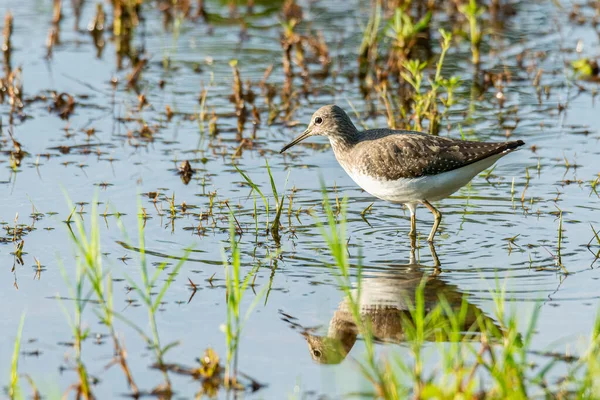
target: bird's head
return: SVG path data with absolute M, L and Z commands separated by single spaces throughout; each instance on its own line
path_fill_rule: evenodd
M 326 105 L 317 110 L 312 116 L 309 124 L 307 128 L 304 132 L 282 148 L 280 153 L 284 152 L 288 149 L 311 136 L 324 136 L 332 138 L 348 135 L 352 135 L 357 132 L 356 128 L 351 121 L 347 114 L 341 108 L 336 105 Z
M 313 360 L 320 364 L 339 364 L 345 359 L 349 351 L 352 346 L 345 346 L 345 343 L 341 339 L 324 336 L 320 336 L 308 334 L 304 334 L 306 340 L 308 344 L 310 354 Z

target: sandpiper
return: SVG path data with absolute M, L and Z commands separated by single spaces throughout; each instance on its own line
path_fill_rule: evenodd
M 373 129 L 359 132 L 346 113 L 337 105 L 326 105 L 314 113 L 307 129 L 300 135 L 281 149 L 281 153 L 309 137 L 319 135 L 328 137 L 337 160 L 350 177 L 364 190 L 375 197 L 394 203 L 407 205 L 411 215 L 410 237 L 416 236 L 416 209 L 418 204 L 424 204 L 434 215 L 434 223 L 427 241 L 432 242 L 440 224 L 442 215 L 431 203 L 448 197 L 466 184 L 480 172 L 490 167 L 500 158 L 524 145 L 522 140 L 506 142 L 482 142 L 466 141 L 430 135 L 421 132 L 389 129 Z

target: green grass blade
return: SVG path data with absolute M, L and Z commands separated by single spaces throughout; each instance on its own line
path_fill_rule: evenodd
M 19 378 L 18 371 L 18 362 L 19 358 L 22 335 L 25 319 L 25 313 L 23 313 L 20 321 L 15 341 L 11 364 L 11 369 L 10 382 L 8 392 L 10 399 L 21 398 L 18 382 Z

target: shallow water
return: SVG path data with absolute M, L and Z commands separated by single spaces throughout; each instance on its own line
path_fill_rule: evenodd
M 225 18 L 209 28 L 206 23 L 183 20 L 178 37 L 162 28 L 162 16 L 154 6 L 144 5 L 144 18 L 133 43 L 145 49 L 150 59 L 138 85 L 150 104 L 137 113 L 138 97 L 125 83 L 129 68 L 117 71 L 114 44 L 108 40 L 100 58 L 85 27 L 94 14 L 94 4 L 84 4 L 79 31 L 75 31 L 71 6 L 65 3 L 60 39 L 50 60 L 45 60 L 45 43 L 51 19 L 51 1 L 4 1 L 14 16 L 12 66 L 22 65 L 25 99 L 53 91 L 70 93 L 77 99 L 74 113 L 67 122 L 48 110 L 49 101 L 35 101 L 25 105 L 26 120 L 15 119 L 13 134 L 27 153 L 16 173 L 9 167 L 8 104 L 0 105 L 3 126 L 0 219 L 8 230 L 17 221 L 35 228 L 24 236 L 23 266 L 16 262 L 11 232 L 2 233 L 0 283 L 0 383 L 8 382 L 12 349 L 21 314 L 26 313 L 20 371 L 31 376 L 43 393 L 62 393 L 77 379 L 72 371 L 61 371 L 72 335 L 61 305 L 70 307 L 69 300 L 57 301 L 54 296 L 70 297 L 60 269 L 73 276 L 75 260 L 65 220 L 70 213 L 65 194 L 75 203 L 85 202 L 82 215 L 88 219 L 94 197 L 101 202 L 97 212 L 113 214 L 100 220 L 105 266 L 113 273 L 117 311 L 144 327 L 147 315 L 123 278 L 138 275 L 136 251 L 124 245 L 118 218 L 137 244 L 137 194 L 160 191 L 160 202 L 141 195 L 141 202 L 151 218 L 146 221 L 146 246 L 151 264 L 182 255 L 188 245 L 194 249 L 164 300 L 158 320 L 163 342 L 180 341 L 166 359 L 189 365 L 209 346 L 225 357 L 225 338 L 219 327 L 227 320 L 221 250 L 229 243 L 227 200 L 245 231 L 241 238 L 244 274 L 277 247 L 268 236 L 255 237 L 252 195 L 230 160 L 237 149 L 235 107 L 228 99 L 232 91 L 230 60 L 236 58 L 243 79 L 257 83 L 271 63 L 275 67 L 267 82 L 278 85 L 283 83 L 278 5 L 258 2 L 242 41 L 240 24 L 227 19 L 228 5 L 208 1 L 208 10 Z M 583 55 L 597 55 L 599 39 L 590 24 L 576 25 L 552 2 L 515 2 L 516 14 L 485 40 L 496 52 L 483 55 L 482 69 L 510 72 L 512 78 L 504 83 L 505 104 L 500 108 L 493 86 L 471 102 L 472 70 L 468 43 L 464 41 L 450 50 L 447 70 L 464 79 L 450 114 L 451 129 L 440 134 L 460 138 L 459 123 L 468 139 L 504 141 L 506 129 L 528 146 L 500 161 L 487 180 L 482 175 L 439 206 L 445 217 L 435 246 L 442 270 L 431 289 L 468 295 L 469 303 L 493 318 L 495 285 L 504 286 L 523 327 L 536 307 L 541 311 L 533 348 L 544 351 L 559 342 L 559 349 L 575 351 L 590 332 L 599 306 L 597 247 L 585 247 L 600 227 L 600 201 L 591 184 L 600 174 L 597 85 L 573 80 L 567 62 L 581 56 L 573 53 L 578 40 L 583 40 Z M 235 163 L 269 194 L 270 186 L 264 159 L 268 160 L 280 191 L 289 175 L 286 196 L 295 187 L 293 209 L 311 209 L 322 218 L 320 178 L 328 188 L 330 197 L 348 197 L 349 250 L 355 265 L 361 252 L 367 283 L 379 294 L 396 287 L 381 275 L 404 282 L 409 273 L 433 273 L 434 260 L 425 242 L 416 255 L 420 268 L 409 267 L 408 213 L 400 207 L 377 201 L 357 188 L 337 163 L 325 141 L 317 139 L 279 155 L 280 147 L 302 131 L 314 109 L 333 102 L 349 110 L 349 101 L 361 113 L 367 109 L 356 82 L 346 76 L 356 70 L 356 54 L 370 2 L 302 3 L 306 18 L 315 30 L 323 31 L 337 76 L 314 81 L 314 94 L 299 98 L 300 106 L 292 118 L 298 125 L 268 124 L 264 97 L 254 85 L 261 119 L 252 148 L 242 150 Z M 337 396 L 369 387 L 350 358 L 336 366 L 315 364 L 298 326 L 327 328 L 343 297 L 330 268 L 328 250 L 313 217 L 304 212 L 287 218 L 287 205 L 282 220 L 282 257 L 259 269 L 255 290 L 272 285 L 267 298 L 260 301 L 245 326 L 240 347 L 240 370 L 267 386 L 251 397 L 280 398 L 295 394 Z M 112 345 L 89 339 L 83 346 L 89 372 L 101 380 L 93 389 L 98 398 L 111 398 L 129 391 L 119 368 L 103 369 L 111 361 Z M 122 330 L 137 385 L 150 390 L 162 377 L 149 367 L 153 357 L 135 331 L 123 325 Z M 218 114 L 218 137 L 201 136 L 198 122 L 188 118 L 200 110 L 198 98 L 203 86 L 208 90 L 206 104 Z M 516 56 L 525 52 L 523 64 L 543 68 L 540 87 L 550 90 L 539 99 L 532 82 L 535 74 L 517 66 Z M 174 376 L 176 396 L 189 399 L 199 388 L 190 378 Z M 561 274 L 552 256 L 557 251 L 559 206 L 563 213 L 562 262 L 570 275 Z M 178 163 L 187 159 L 197 171 L 187 186 L 176 173 Z M 417 226 L 421 235 L 427 235 L 432 218 L 425 208 L 419 208 Z M 215 216 L 203 221 L 205 235 L 196 235 L 200 212 L 206 214 L 215 191 Z M 106 332 L 89 308 L 84 319 L 93 334 Z M 186 204 L 188 209 L 171 220 L 168 199 L 173 195 L 177 205 Z M 139 137 L 142 120 L 155 130 L 152 142 Z M 365 120 L 369 127 L 386 126 L 384 115 Z M 407 352 L 401 346 L 379 345 L 380 352 Z M 359 359 L 364 347 L 359 339 L 350 354 Z M 38 280 L 34 257 L 46 267 Z M 191 302 L 188 279 L 199 285 Z M 249 307 L 255 294 L 248 291 L 242 309 Z M 252 123 L 249 118 L 243 136 L 252 135 Z M 371 211 L 363 220 L 360 213 L 374 201 Z M 44 215 L 32 223 L 32 208 Z M 165 105 L 176 112 L 167 122 Z M 171 69 L 163 68 L 163 58 L 169 57 Z M 116 90 L 110 82 L 113 77 L 120 78 Z

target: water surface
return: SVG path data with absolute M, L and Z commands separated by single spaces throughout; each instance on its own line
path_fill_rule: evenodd
M 279 156 L 280 147 L 303 130 L 314 109 L 333 102 L 350 111 L 351 103 L 363 117 L 370 107 L 384 111 L 379 101 L 365 102 L 352 75 L 371 2 L 301 2 L 307 23 L 300 27 L 322 32 L 329 47 L 334 74 L 324 79 L 314 78 L 310 95 L 297 95 L 298 106 L 289 122 L 268 124 L 265 97 L 258 86 L 267 67 L 274 65 L 267 82 L 280 88 L 284 81 L 281 59 L 279 3 L 258 1 L 244 28 L 230 16 L 226 3 L 207 2 L 207 10 L 222 17 L 219 23 L 183 20 L 177 34 L 162 27 L 162 15 L 152 4 L 143 4 L 144 20 L 134 35 L 134 43 L 149 59 L 138 86 L 149 104 L 138 112 L 138 94 L 125 84 L 131 68 L 118 69 L 114 45 L 105 33 L 106 44 L 100 56 L 85 28 L 96 10 L 93 3 L 84 4 L 78 31 L 70 4 L 64 4 L 59 44 L 47 60 L 45 43 L 51 23 L 51 1 L 7 1 L 2 8 L 14 14 L 12 65 L 21 66 L 26 105 L 11 129 L 27 154 L 15 172 L 9 166 L 8 103 L 2 104 L 2 162 L 0 216 L 6 230 L 2 236 L 0 294 L 0 377 L 8 382 L 12 349 L 21 314 L 26 313 L 20 370 L 32 377 L 43 393 L 62 393 L 77 379 L 66 357 L 72 337 L 62 306 L 69 308 L 67 287 L 60 270 L 73 277 L 75 260 L 65 221 L 71 211 L 64 197 L 69 196 L 87 221 L 95 198 L 100 212 L 111 214 L 100 220 L 105 265 L 113 273 L 117 311 L 144 327 L 146 315 L 124 278 L 138 276 L 138 252 L 121 244 L 124 239 L 118 218 L 136 244 L 138 194 L 150 218 L 146 222 L 146 244 L 151 264 L 182 255 L 186 246 L 194 249 L 165 298 L 158 316 L 163 342 L 181 341 L 166 358 L 189 365 L 210 346 L 225 357 L 225 338 L 219 327 L 226 321 L 226 311 L 222 249 L 229 245 L 227 204 L 234 210 L 244 232 L 241 238 L 244 273 L 277 249 L 275 243 L 261 231 L 256 239 L 253 215 L 254 200 L 231 159 L 270 195 L 267 159 L 280 189 L 289 175 L 286 196 L 294 189 L 292 217 L 284 211 L 280 258 L 259 268 L 256 288 L 272 285 L 267 299 L 262 299 L 245 325 L 240 350 L 240 370 L 267 386 L 249 397 L 280 398 L 295 394 L 337 396 L 369 387 L 350 357 L 336 366 L 314 363 L 300 325 L 325 334 L 344 297 L 328 264 L 332 261 L 312 215 L 295 211 L 311 209 L 322 218 L 320 178 L 332 197 L 348 198 L 349 250 L 355 265 L 361 252 L 368 282 L 378 301 L 395 301 L 413 275 L 433 273 L 435 264 L 427 245 L 422 246 L 411 264 L 408 213 L 402 207 L 377 201 L 356 187 L 336 161 L 325 140 L 319 138 Z M 486 178 L 482 176 L 439 205 L 445 217 L 435 246 L 443 271 L 426 290 L 468 295 L 468 302 L 493 319 L 495 285 L 503 285 L 524 327 L 536 306 L 541 312 L 533 347 L 542 351 L 559 343 L 559 349 L 576 351 L 593 326 L 599 303 L 596 247 L 585 247 L 599 228 L 600 200 L 591 184 L 600 174 L 596 84 L 574 80 L 568 62 L 574 58 L 597 55 L 599 39 L 590 24 L 576 25 L 554 2 L 513 2 L 516 12 L 486 39 L 482 68 L 507 74 L 502 85 L 505 101 L 501 108 L 494 86 L 473 98 L 469 44 L 463 40 L 449 51 L 446 73 L 460 75 L 463 81 L 442 136 L 460 137 L 459 124 L 469 139 L 502 141 L 509 134 L 528 143 L 523 150 L 504 158 Z M 237 59 L 243 81 L 252 80 L 261 119 L 251 146 L 240 149 L 234 105 L 228 100 L 232 90 L 231 59 Z M 110 342 L 90 339 L 83 344 L 89 372 L 100 380 L 92 389 L 99 398 L 113 398 L 129 391 L 119 368 L 104 369 L 113 356 Z M 121 327 L 134 377 L 140 387 L 150 390 L 161 376 L 149 367 L 153 357 L 135 331 Z M 199 95 L 205 87 L 207 111 L 218 114 L 219 136 L 211 138 L 192 117 L 200 111 Z M 74 95 L 77 106 L 67 122 L 50 110 L 52 91 Z M 15 259 L 12 229 L 18 212 L 18 224 L 34 227 L 24 237 L 23 266 Z M 180 398 L 190 398 L 199 388 L 190 378 L 174 376 L 174 388 Z M 570 275 L 563 275 L 551 256 L 557 252 L 559 207 L 563 214 L 562 262 Z M 188 159 L 197 172 L 187 185 L 177 174 L 177 165 Z M 90 308 L 84 318 L 93 335 L 106 332 Z M 419 208 L 418 229 L 424 237 L 430 230 L 431 214 Z M 386 126 L 384 113 L 364 119 L 369 128 Z M 401 345 L 379 345 L 380 352 L 409 353 Z M 532 82 L 538 69 L 543 69 L 539 89 L 549 93 L 539 96 Z M 359 359 L 364 347 L 359 339 L 349 353 Z M 168 200 L 174 196 L 178 217 L 171 219 Z M 214 216 L 200 221 L 213 200 Z M 37 280 L 35 258 L 46 267 Z M 189 279 L 199 286 L 190 302 Z M 145 123 L 153 132 L 151 140 L 142 136 Z M 243 306 L 248 307 L 256 294 L 248 291 Z M 242 136 L 252 137 L 251 117 Z M 437 29 L 445 20 L 442 12 L 433 22 Z M 167 105 L 176 113 L 169 122 L 165 110 Z M 160 192 L 157 203 L 143 194 Z M 574 52 L 579 40 L 583 45 L 582 56 Z M 375 202 L 364 220 L 360 212 Z M 34 222 L 31 213 L 43 213 Z M 206 230 L 198 236 L 199 222 Z

